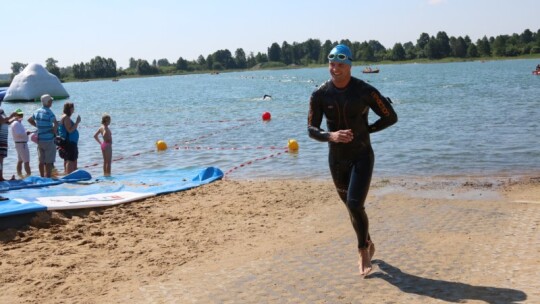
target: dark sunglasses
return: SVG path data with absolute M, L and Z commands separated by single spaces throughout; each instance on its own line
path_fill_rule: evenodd
M 337 57 L 338 60 L 347 60 L 347 59 L 352 61 L 352 59 L 348 57 L 344 54 L 341 53 L 337 54 L 332 54 L 334 53 L 330 54 L 329 53 L 328 58 L 329 60 L 333 60 Z

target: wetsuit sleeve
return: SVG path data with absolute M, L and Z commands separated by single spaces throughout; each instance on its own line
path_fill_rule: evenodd
M 323 110 L 320 98 L 319 99 L 315 93 L 311 94 L 308 118 L 308 133 L 311 138 L 324 142 L 328 142 L 330 134 L 324 130 L 320 128 L 322 122 L 323 114 Z
M 384 97 L 376 90 L 374 90 L 369 93 L 369 103 L 370 107 L 380 118 L 373 123 L 368 126 L 369 133 L 372 133 L 380 131 L 394 124 L 398 121 L 398 117 L 391 104 L 389 98 Z

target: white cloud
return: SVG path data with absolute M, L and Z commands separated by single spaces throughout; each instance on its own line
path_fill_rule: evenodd
M 437 5 L 442 4 L 446 2 L 446 0 L 428 0 L 428 4 L 433 5 Z

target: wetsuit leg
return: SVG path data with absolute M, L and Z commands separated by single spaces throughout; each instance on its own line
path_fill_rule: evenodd
M 330 170 L 332 174 L 333 180 L 340 197 L 345 204 L 349 213 L 352 224 L 357 236 L 358 242 L 358 248 L 367 248 L 368 244 L 367 241 L 370 240 L 369 231 L 369 223 L 367 215 L 365 211 L 364 203 L 368 193 L 373 170 L 374 157 L 371 153 L 367 155 L 356 156 L 354 161 L 339 159 L 335 155 L 329 159 L 330 163 Z

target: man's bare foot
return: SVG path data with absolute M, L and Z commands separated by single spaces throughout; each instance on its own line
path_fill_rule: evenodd
M 369 248 L 359 249 L 359 260 L 358 265 L 359 263 L 359 269 L 360 273 L 364 278 L 371 272 L 372 268 L 371 260 L 370 255 Z

